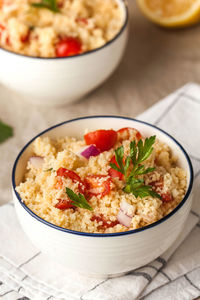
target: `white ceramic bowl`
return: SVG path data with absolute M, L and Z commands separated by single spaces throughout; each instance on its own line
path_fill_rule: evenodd
M 53 138 L 69 136 L 82 137 L 85 129 L 93 130 L 101 128 L 108 129 L 112 128 L 117 129 L 125 127 L 133 127 L 137 129 L 145 136 L 156 135 L 158 139 L 169 145 L 174 154 L 178 156 L 180 166 L 186 170 L 187 174 L 187 191 L 185 196 L 181 203 L 169 214 L 162 219 L 148 226 L 134 230 L 119 233 L 107 234 L 100 234 L 77 232 L 59 227 L 47 222 L 36 215 L 22 202 L 19 194 L 15 191 L 15 187 L 22 181 L 27 161 L 31 155 L 30 146 L 36 137 L 31 140 L 22 150 L 19 154 L 15 162 L 13 169 L 12 181 L 13 187 L 13 196 L 18 217 L 24 231 L 36 247 L 56 260 L 61 262 L 65 266 L 93 276 L 111 276 L 120 274 L 132 270 L 148 263 L 156 258 L 169 248 L 178 236 L 188 216 L 191 207 L 192 199 L 193 172 L 191 163 L 187 154 L 181 145 L 172 137 L 163 131 L 151 125 L 137 120 L 114 116 L 95 116 L 76 119 L 64 122 L 48 129 L 37 136 L 46 136 Z
M 123 17 L 123 26 L 119 33 L 110 41 L 102 47 L 86 53 L 75 56 L 62 58 L 38 58 L 21 55 L 0 48 L 0 82 L 6 86 L 19 93 L 27 100 L 35 104 L 50 106 L 62 105 L 80 98 L 98 86 L 108 78 L 117 67 L 121 59 L 125 49 L 128 33 L 128 8 L 123 0 L 116 0 L 120 5 Z

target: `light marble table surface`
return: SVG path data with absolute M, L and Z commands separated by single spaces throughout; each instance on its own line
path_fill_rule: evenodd
M 23 101 L 16 95 L 2 86 L 0 86 L 0 119 L 8 123 L 13 126 L 15 132 L 14 137 L 0 146 L 0 205 L 11 200 L 11 170 L 15 157 L 24 144 L 31 138 L 39 132 L 52 125 L 71 118 L 88 115 L 105 114 L 114 114 L 133 117 L 147 109 L 162 98 L 186 83 L 190 81 L 200 82 L 200 26 L 196 26 L 188 29 L 180 30 L 166 30 L 157 27 L 144 18 L 137 8 L 134 0 L 129 0 L 130 14 L 130 39 L 123 59 L 120 65 L 116 71 L 108 81 L 85 98 L 77 102 L 64 107 L 54 108 L 37 107 Z

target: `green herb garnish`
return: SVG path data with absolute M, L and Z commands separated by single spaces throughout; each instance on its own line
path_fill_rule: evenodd
M 2 143 L 9 138 L 13 136 L 13 131 L 12 127 L 6 124 L 1 121 L 0 122 L 0 143 Z
M 151 196 L 155 198 L 161 198 L 161 196 L 152 189 L 152 186 L 144 184 L 144 180 L 138 178 L 138 176 L 152 172 L 156 169 L 154 168 L 147 168 L 141 163 L 145 161 L 151 154 L 153 150 L 153 145 L 155 142 L 156 136 L 152 136 L 149 138 L 145 138 L 144 144 L 141 138 L 138 143 L 134 141 L 130 142 L 130 155 L 124 160 L 124 147 L 122 146 L 115 150 L 115 158 L 118 165 L 110 163 L 111 168 L 112 168 L 123 174 L 125 177 L 126 184 L 123 190 L 127 193 L 132 193 L 136 197 L 145 198 L 143 197 Z M 131 160 L 133 164 L 133 168 L 130 172 L 129 168 Z
M 79 193 L 78 195 L 75 193 L 70 189 L 66 187 L 66 192 L 68 196 L 71 200 L 72 201 L 72 205 L 73 205 L 77 207 L 86 209 L 91 210 L 93 210 L 91 206 L 88 203 L 83 194 Z
M 56 0 L 41 0 L 41 2 L 35 3 L 31 3 L 31 6 L 33 6 L 37 8 L 45 8 L 50 10 L 56 13 L 59 12 L 60 12 L 60 11 L 57 4 Z
M 48 172 L 53 171 L 53 168 L 49 168 L 49 169 L 44 170 L 44 172 Z

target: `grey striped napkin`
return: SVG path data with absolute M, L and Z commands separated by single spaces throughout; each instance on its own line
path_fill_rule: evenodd
M 19 300 L 26 300 L 30 299 L 45 300 L 126 300 L 142 299 L 149 300 L 163 299 L 172 300 L 185 300 L 194 299 L 200 295 L 200 208 L 199 197 L 200 169 L 200 141 L 199 137 L 200 129 L 200 86 L 195 84 L 190 83 L 161 101 L 137 118 L 157 125 L 176 137 L 183 145 L 189 153 L 194 166 L 195 176 L 195 202 L 191 213 L 183 231 L 175 243 L 168 251 L 151 263 L 122 277 L 104 280 L 87 278 L 67 270 L 53 261 L 50 260 L 33 246 L 22 232 L 15 214 L 14 208 L 12 203 L 6 204 L 0 208 L 0 299 Z

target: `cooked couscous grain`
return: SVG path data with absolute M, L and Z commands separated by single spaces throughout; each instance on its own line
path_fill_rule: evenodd
M 133 194 L 124 192 L 124 178 L 118 173 L 110 172 L 111 168 L 110 163 L 114 155 L 114 150 L 121 146 L 124 147 L 125 156 L 129 155 L 130 141 L 134 140 L 138 141 L 142 136 L 127 135 L 121 137 L 118 132 L 117 142 L 107 151 L 103 151 L 95 156 L 91 156 L 87 159 L 80 155 L 80 149 L 86 146 L 85 140 L 78 140 L 69 137 L 53 140 L 47 137 L 37 138 L 32 145 L 33 156 L 42 158 L 43 162 L 41 166 L 34 166 L 29 159 L 27 166 L 27 170 L 23 182 L 17 187 L 17 191 L 27 206 L 36 214 L 47 221 L 56 225 L 73 230 L 94 233 L 103 233 L 120 232 L 138 228 L 152 223 L 162 218 L 173 210 L 182 200 L 185 194 L 187 185 L 186 172 L 178 166 L 177 158 L 174 157 L 169 147 L 165 144 L 156 139 L 153 151 L 147 160 L 143 162 L 145 168 L 152 167 L 156 167 L 154 171 L 138 176 L 144 180 L 144 184 L 152 187 L 161 197 L 154 197 L 150 195 L 145 197 L 137 197 Z M 93 210 L 76 207 L 71 207 L 63 209 L 58 204 L 61 198 L 66 204 L 69 199 L 64 188 L 69 188 L 78 194 L 81 188 L 84 193 L 90 183 L 90 188 L 86 198 Z M 131 218 L 129 227 L 124 226 L 123 222 L 119 222 L 118 215 L 123 202 L 128 207 L 127 216 Z M 74 171 L 66 176 L 63 170 Z M 80 180 L 75 178 L 78 174 Z M 97 188 L 98 193 L 95 192 Z

